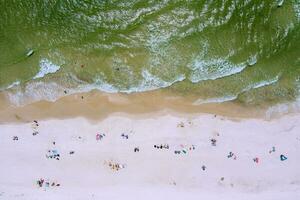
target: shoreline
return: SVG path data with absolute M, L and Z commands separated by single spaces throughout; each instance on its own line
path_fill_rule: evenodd
M 103 119 L 115 113 L 132 116 L 142 117 L 145 116 L 158 115 L 165 113 L 170 113 L 174 115 L 181 116 L 209 114 L 218 115 L 231 118 L 235 120 L 242 119 L 250 119 L 255 118 L 260 119 L 269 120 L 291 114 L 299 113 L 298 106 L 294 110 L 290 108 L 292 103 L 288 103 L 284 104 L 286 111 L 279 113 L 282 111 L 272 113 L 267 116 L 268 109 L 272 106 L 247 106 L 234 102 L 215 103 L 200 105 L 193 105 L 194 98 L 189 97 L 171 96 L 160 90 L 143 93 L 127 94 L 110 94 L 97 91 L 67 95 L 53 102 L 47 101 L 40 101 L 22 106 L 15 106 L 10 104 L 6 98 L 5 93 L 0 93 L 0 123 L 15 123 L 31 121 L 35 119 L 63 119 L 79 117 L 83 117 L 93 121 Z

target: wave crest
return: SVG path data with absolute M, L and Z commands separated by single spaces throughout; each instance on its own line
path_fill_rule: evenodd
M 60 68 L 60 66 L 53 64 L 50 60 L 46 59 L 41 59 L 39 65 L 40 65 L 40 69 L 38 73 L 32 78 L 35 79 L 41 78 L 48 74 L 57 72 Z
M 197 59 L 193 61 L 192 65 L 189 66 L 192 70 L 192 72 L 189 78 L 191 82 L 196 83 L 206 80 L 213 80 L 224 77 L 239 73 L 244 70 L 247 66 L 247 64 L 246 63 L 234 64 L 226 59 L 219 58 L 217 59 L 213 59 L 207 60 Z

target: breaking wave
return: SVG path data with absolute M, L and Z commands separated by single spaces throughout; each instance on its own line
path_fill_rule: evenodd
M 47 59 L 42 59 L 40 62 L 40 71 L 32 78 L 34 79 L 41 78 L 48 74 L 57 72 L 60 68 L 60 66 L 54 64 L 50 61 Z

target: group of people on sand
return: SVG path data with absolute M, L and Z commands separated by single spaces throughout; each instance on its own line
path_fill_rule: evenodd
M 123 139 L 129 139 L 129 135 L 124 133 L 122 133 L 121 136 Z
M 103 139 L 106 135 L 104 133 L 102 134 L 98 133 L 97 135 L 96 133 L 96 140 L 99 141 Z
M 190 151 L 191 151 L 196 149 L 194 145 L 185 145 L 181 144 L 180 146 L 180 150 L 175 150 L 174 153 L 177 154 L 182 154 L 180 153 L 187 154 L 189 150 Z
M 60 155 L 56 149 L 52 150 L 48 150 L 46 155 L 46 159 L 47 158 L 53 159 L 60 160 Z
M 194 145 L 188 145 L 180 144 L 178 148 L 175 149 L 174 153 L 177 154 L 186 154 L 190 151 L 194 151 L 196 149 Z M 126 166 L 127 165 L 111 161 L 105 161 L 105 165 L 107 165 L 110 169 L 114 171 L 118 171 L 125 168 Z M 61 185 L 58 183 L 47 181 L 46 181 L 42 178 L 37 181 L 38 186 L 41 187 L 45 186 L 46 187 L 56 187 Z M 60 160 L 60 155 L 56 149 L 52 149 L 47 151 L 46 158 Z M 170 149 L 170 148 L 169 144 L 155 144 L 153 147 L 156 149 Z M 96 136 L 96 140 L 99 141 L 103 139 L 103 138 L 107 136 L 103 133 L 97 133 Z M 227 158 L 231 158 L 235 160 L 237 159 L 237 158 L 236 154 L 231 151 L 227 154 Z M 210 142 L 212 146 L 216 146 L 217 145 L 217 141 L 215 138 L 211 138 Z M 37 121 L 35 120 L 34 119 L 33 128 L 35 131 L 39 125 Z M 129 139 L 129 135 L 125 133 L 122 133 L 121 136 L 124 139 Z M 287 157 L 284 155 L 280 155 L 280 160 L 283 161 L 287 160 Z M 252 159 L 255 163 L 259 163 L 260 159 L 256 157 Z M 141 148 L 137 147 L 134 147 L 134 152 L 139 152 Z M 275 147 L 271 147 L 273 148 L 269 151 L 270 154 L 275 152 Z M 184 123 L 182 122 L 178 124 L 178 127 L 184 127 Z M 204 171 L 208 168 L 204 165 L 202 165 L 201 168 Z M 13 140 L 18 140 L 18 136 L 14 136 Z M 69 154 L 74 154 L 75 152 L 70 150 Z M 221 180 L 223 181 L 224 179 L 222 176 Z M 81 136 L 77 138 L 81 139 Z M 53 145 L 55 145 L 55 142 L 53 142 Z M 35 135 L 35 133 L 32 134 Z
M 228 155 L 227 154 L 227 158 L 233 158 L 235 161 L 237 158 L 237 157 L 234 153 L 230 151 Z M 259 157 L 255 157 L 254 156 L 253 161 L 258 164 L 260 162 L 260 158 Z M 286 156 L 282 154 L 280 156 L 280 160 L 283 161 L 287 160 L 287 156 Z M 269 150 L 269 152 L 270 154 L 275 152 L 276 150 L 274 146 L 273 146 L 271 150 Z
M 105 133 L 100 134 L 99 132 L 97 135 L 96 133 L 96 139 L 97 141 L 101 140 L 106 136 Z M 122 133 L 121 136 L 123 139 L 129 139 L 129 135 L 125 133 Z
M 185 145 L 181 144 L 180 146 L 180 150 L 175 150 L 174 153 L 177 154 L 181 154 L 181 153 L 185 154 L 189 151 L 195 150 L 195 146 L 193 145 Z M 159 149 L 168 149 L 170 148 L 168 144 L 161 144 L 159 145 L 154 145 L 154 148 Z
M 233 158 L 235 161 L 237 158 L 237 157 L 234 153 L 230 151 L 228 155 L 227 154 L 227 158 Z
M 184 122 L 181 121 L 181 122 L 177 124 L 177 127 L 182 128 L 186 127 L 185 126 Z M 190 121 L 187 121 L 188 125 L 192 125 L 193 124 L 192 121 L 188 120 Z
M 32 127 L 33 131 L 32 135 L 35 136 L 39 134 L 38 130 L 37 130 L 39 126 L 39 124 L 37 120 L 33 120 Z M 16 141 L 20 140 L 19 139 L 19 137 L 17 136 L 13 136 L 13 140 Z
M 154 148 L 161 149 L 169 149 L 169 145 L 167 144 L 163 144 L 165 145 L 159 144 L 161 145 L 154 145 Z
M 213 138 L 209 141 L 211 141 L 211 145 L 214 146 L 216 146 L 217 140 Z
M 111 170 L 118 171 L 121 169 L 125 168 L 127 166 L 124 164 L 116 163 L 112 161 L 109 161 L 104 163 L 109 165 L 107 166 L 109 166 Z
M 37 130 L 39 126 L 39 124 L 37 120 L 34 120 L 32 126 L 33 131 L 32 135 L 34 136 L 38 134 L 39 132 Z
M 41 177 L 38 181 L 37 179 L 37 184 L 40 188 L 44 186 L 47 187 L 59 187 L 60 185 L 60 184 L 53 181 L 53 182 L 48 181 L 50 180 L 46 180 L 42 178 Z

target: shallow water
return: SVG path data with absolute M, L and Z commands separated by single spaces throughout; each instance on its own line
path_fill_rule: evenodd
M 300 66 L 300 0 L 263 0 L 248 0 L 156 1 L 142 1 L 138 0 L 126 1 L 81 1 L 77 0 L 59 1 L 42 1 L 0 0 L 0 90 L 8 92 L 11 102 L 18 105 L 43 99 L 53 101 L 63 95 L 65 89 L 70 93 L 85 92 L 95 89 L 106 92 L 121 92 L 125 93 L 142 92 L 162 88 L 167 92 L 179 95 L 191 95 L 198 99 L 194 104 L 200 104 L 212 102 L 237 101 L 248 104 L 270 103 L 295 100 L 299 94 Z

